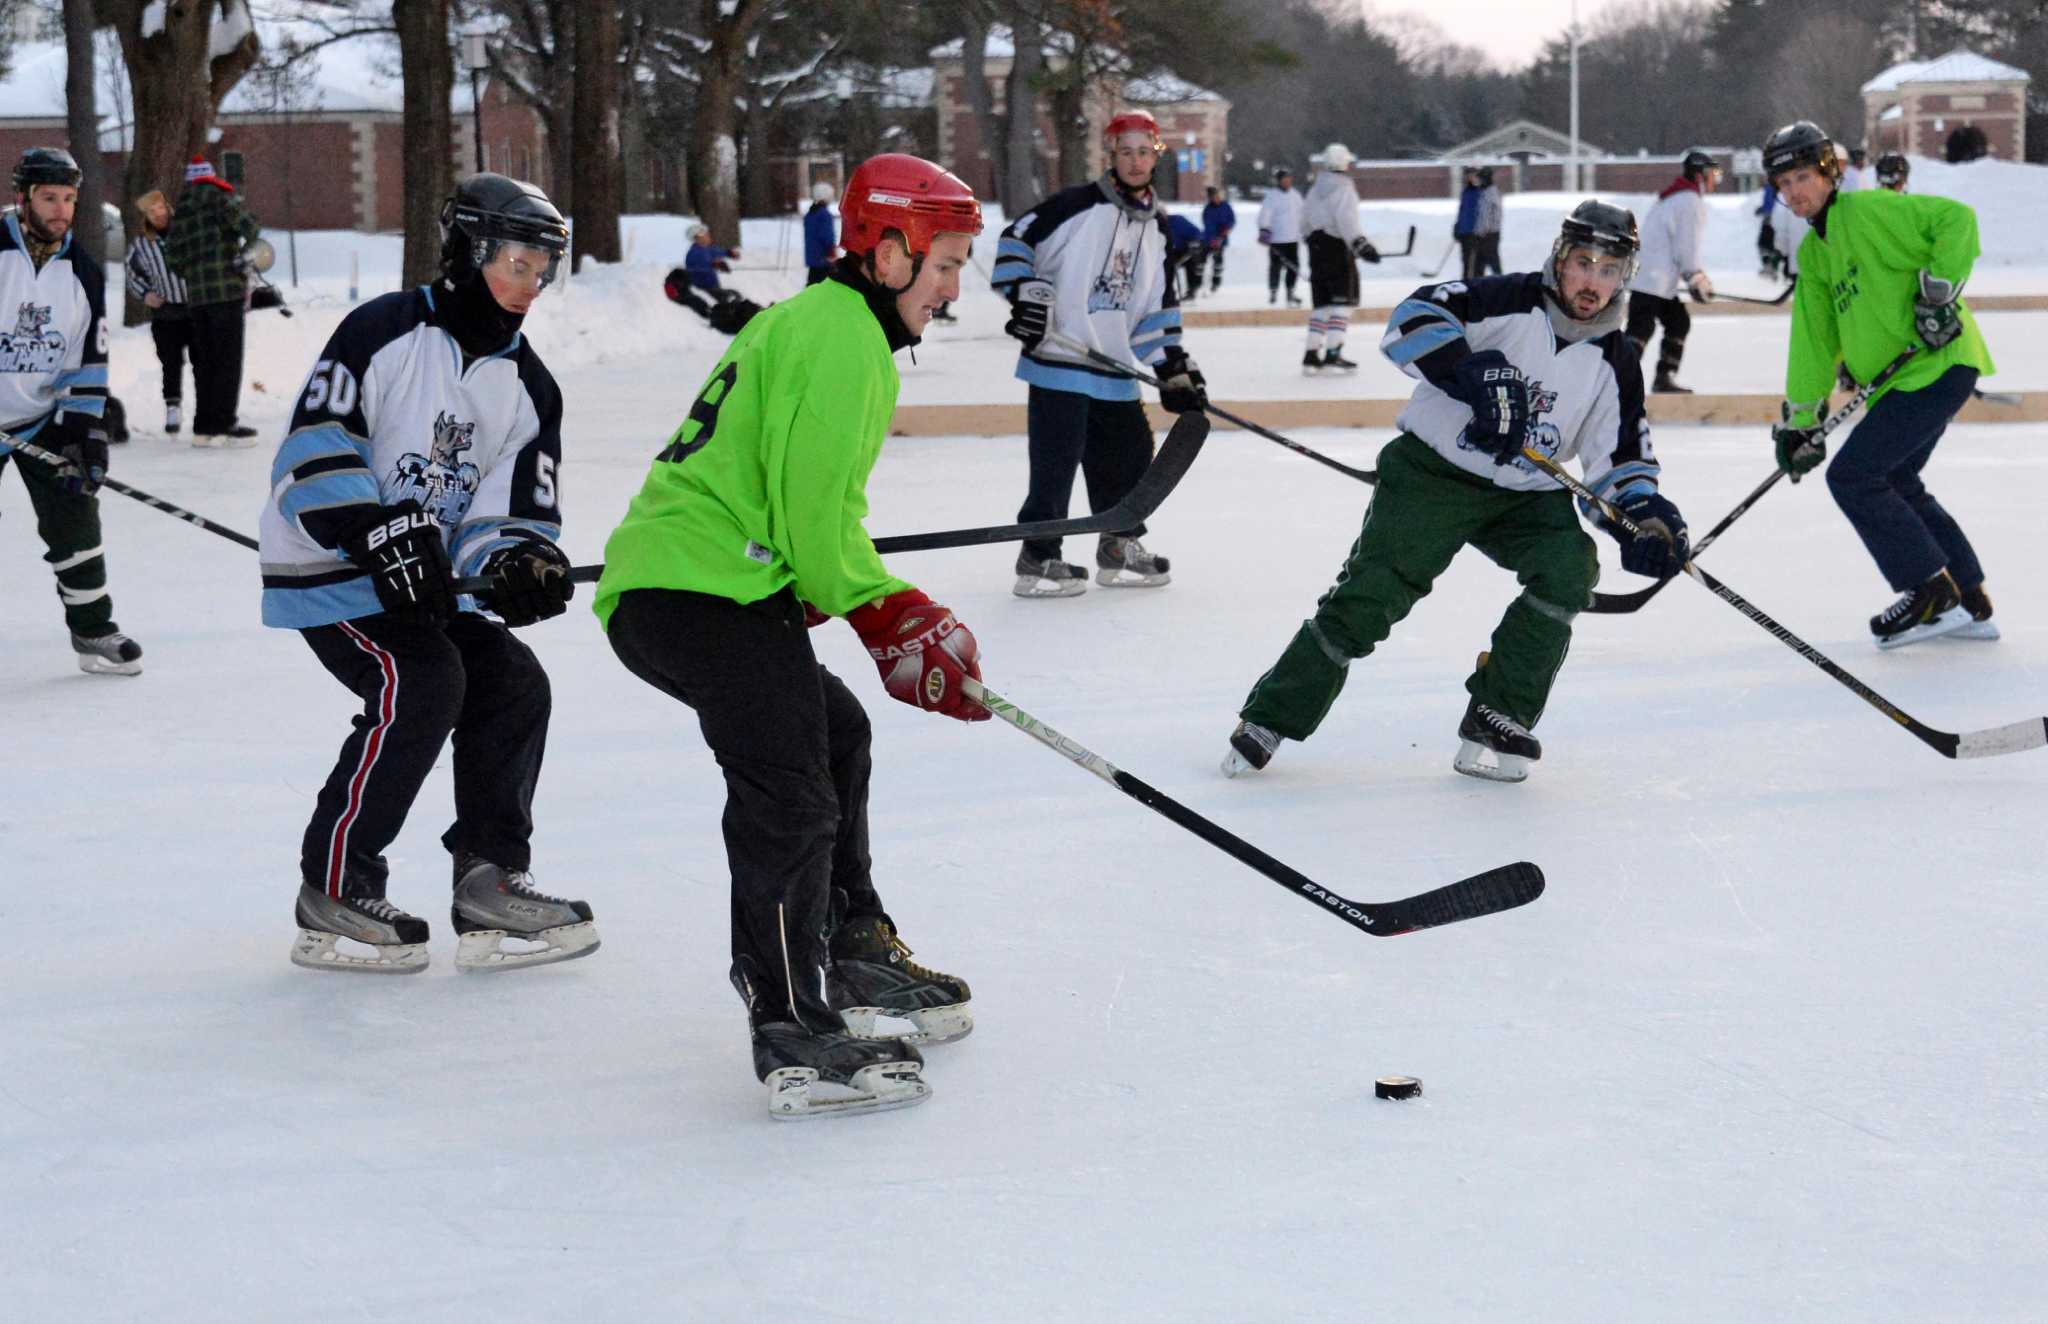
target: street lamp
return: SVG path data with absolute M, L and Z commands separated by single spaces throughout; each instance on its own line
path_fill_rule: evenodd
M 484 144 L 481 117 L 481 101 L 479 87 L 479 76 L 488 66 L 487 38 L 484 33 L 472 32 L 463 35 L 461 39 L 462 59 L 468 71 L 471 85 L 475 154 L 475 169 L 480 172 L 485 169 Z

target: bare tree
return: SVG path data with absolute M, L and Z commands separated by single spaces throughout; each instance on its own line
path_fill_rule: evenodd
M 1010 13 L 1013 54 L 1010 73 L 1005 82 L 1005 122 L 1003 204 L 1007 213 L 1017 215 L 1036 202 L 1044 191 L 1037 177 L 1037 83 L 1044 66 L 1044 33 L 1037 16 L 1018 4 Z
M 67 60 L 66 81 L 67 134 L 81 173 L 75 224 L 96 256 L 102 254 L 100 207 L 106 196 L 105 173 L 99 147 L 94 40 L 96 21 L 92 0 L 62 0 Z
M 403 88 L 404 164 L 404 224 L 403 283 L 408 286 L 430 283 L 438 275 L 440 250 L 439 210 L 453 186 L 453 129 L 451 107 L 453 60 L 450 44 L 449 0 L 393 0 L 392 13 L 400 48 Z
M 246 0 L 192 0 L 188 3 L 149 5 L 142 0 L 99 0 L 98 14 L 118 32 L 133 94 L 135 132 L 123 182 L 122 196 L 133 197 L 182 179 L 184 160 L 203 149 L 219 105 L 258 59 L 260 46 Z M 142 320 L 142 304 L 130 298 L 125 321 L 132 325 Z M 138 223 L 133 215 L 127 218 L 131 234 Z
M 573 107 L 573 196 L 576 252 L 608 263 L 621 260 L 620 211 L 621 162 L 619 124 L 619 74 L 620 28 L 618 8 L 612 0 L 588 0 L 577 7 L 574 32 L 575 84 Z
M 699 0 L 694 23 L 681 36 L 681 45 L 669 48 L 677 56 L 693 52 L 696 59 L 683 62 L 694 67 L 698 101 L 686 151 L 686 166 L 691 193 L 703 222 L 724 241 L 738 239 L 738 157 L 734 126 L 742 93 L 747 42 L 764 15 L 788 0 Z
M 533 110 L 542 123 L 549 151 L 549 176 L 540 182 L 558 208 L 569 214 L 574 204 L 574 143 L 571 123 L 575 98 L 575 26 L 577 6 L 572 0 L 479 0 L 479 8 L 502 22 L 489 49 L 490 74 Z

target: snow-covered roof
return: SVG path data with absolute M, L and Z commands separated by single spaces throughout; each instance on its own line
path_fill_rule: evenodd
M 1891 91 L 1909 84 L 1965 82 L 2030 82 L 2029 72 L 1978 54 L 1965 48 L 1959 48 L 1931 61 L 1908 61 L 1892 66 L 1865 83 L 1861 90 L 1865 93 Z
M 987 28 L 984 46 L 985 57 L 994 60 L 1014 59 L 1015 45 L 1011 29 L 1007 25 L 993 24 Z M 958 38 L 930 49 L 929 55 L 936 61 L 959 60 L 963 56 L 965 39 Z M 1071 52 L 1072 36 L 1056 30 L 1048 35 L 1048 46 L 1055 51 Z
M 1194 85 L 1169 72 L 1162 72 L 1145 77 L 1129 80 L 1124 87 L 1124 99 L 1141 104 L 1167 104 L 1204 101 L 1222 101 L 1222 97 L 1213 91 Z

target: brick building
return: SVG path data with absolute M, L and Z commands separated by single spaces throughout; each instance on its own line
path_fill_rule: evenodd
M 2030 75 L 2023 70 L 1961 48 L 1933 60 L 1897 64 L 1862 85 L 1864 105 L 1863 144 L 1873 155 L 1893 150 L 1912 156 L 1941 158 L 1950 133 L 1974 125 L 1986 134 L 1991 158 L 2012 161 L 2025 161 L 2026 102 Z
M 267 228 L 393 230 L 403 227 L 403 114 L 395 38 L 362 37 L 321 48 L 293 65 L 285 77 L 254 70 L 223 102 L 206 155 L 218 171 L 237 186 L 250 210 Z M 0 157 L 10 161 L 31 145 L 67 145 L 64 94 L 65 52 L 61 44 L 29 43 L 16 47 L 13 71 L 0 85 Z M 493 80 L 482 81 L 483 166 L 549 187 L 544 131 L 536 114 Z M 117 189 L 134 136 L 124 68 L 100 68 L 98 82 L 102 158 Z M 451 99 L 453 152 L 457 174 L 476 170 L 475 117 L 468 78 L 459 70 Z M 182 178 L 155 183 L 174 198 Z
M 1107 167 L 1100 137 L 1110 117 L 1124 106 L 1142 106 L 1157 117 L 1166 151 L 1158 181 L 1167 200 L 1202 201 L 1207 186 L 1221 186 L 1228 149 L 1228 100 L 1166 74 L 1127 83 L 1108 78 L 1087 89 L 1082 98 L 1086 161 L 1062 162 L 1049 97 L 1039 96 L 1034 140 L 1035 174 L 1046 193 L 1066 179 L 1092 177 Z M 1000 196 L 995 162 L 983 144 L 979 126 L 967 96 L 961 40 L 932 49 L 932 100 L 937 116 L 937 159 L 985 197 Z M 1016 53 L 1007 28 L 989 29 L 984 68 L 992 103 L 999 108 Z M 1055 49 L 1046 56 L 1050 69 L 1065 68 L 1068 59 Z

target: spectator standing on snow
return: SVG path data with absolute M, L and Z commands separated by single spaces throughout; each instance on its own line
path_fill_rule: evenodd
M 244 207 L 234 187 L 216 174 L 204 157 L 194 156 L 186 168 L 186 180 L 162 248 L 167 264 L 186 283 L 196 401 L 192 440 L 193 447 L 244 448 L 257 445 L 255 429 L 238 424 L 238 401 L 243 368 L 247 282 L 240 259 L 242 250 L 259 235 L 260 226 Z
M 185 362 L 192 345 L 192 325 L 185 282 L 171 271 L 163 255 L 163 239 L 170 227 L 173 210 L 161 190 L 153 190 L 138 198 L 135 204 L 144 226 L 131 242 L 126 259 L 128 291 L 149 309 L 151 334 L 161 368 L 166 434 L 176 437 L 182 426 L 182 384 Z
M 1210 288 L 1212 292 L 1220 289 L 1223 273 L 1225 251 L 1236 222 L 1234 210 L 1219 187 L 1207 188 L 1207 201 L 1202 214 L 1203 245 L 1206 250 L 1210 267 Z M 1196 284 L 1199 285 L 1200 273 L 1199 267 L 1196 272 Z
M 806 272 L 806 286 L 815 284 L 827 278 L 838 253 L 836 223 L 831 208 L 835 192 L 834 186 L 828 181 L 815 182 L 812 188 L 813 202 L 803 221 Z

